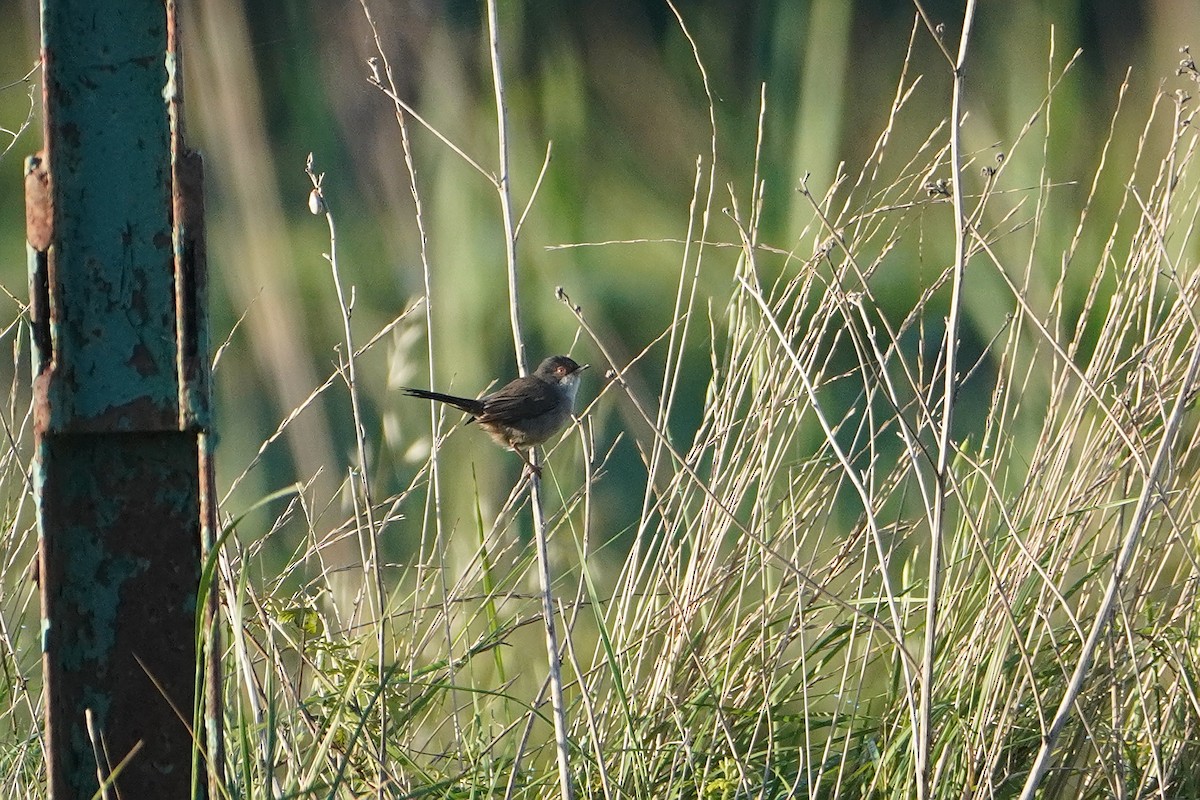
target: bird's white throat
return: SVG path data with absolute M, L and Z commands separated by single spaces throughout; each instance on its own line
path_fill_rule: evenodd
M 580 383 L 580 374 L 577 372 L 563 377 L 561 381 L 564 390 L 569 403 L 573 406 Z

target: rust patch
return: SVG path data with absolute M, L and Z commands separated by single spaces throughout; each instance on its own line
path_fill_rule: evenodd
M 159 432 L 176 430 L 178 413 L 174 403 L 164 406 L 157 403 L 151 398 L 143 396 L 85 417 L 77 415 L 57 427 L 64 433 Z
M 27 227 L 27 240 L 34 249 L 40 252 L 48 251 L 52 238 L 53 224 L 52 201 L 49 172 L 44 151 L 27 159 L 25 182 L 26 215 Z
M 153 355 L 144 344 L 140 343 L 135 345 L 134 350 L 128 362 L 142 377 L 147 377 L 158 374 L 158 367 L 154 360 Z
M 35 433 L 40 436 L 50 430 L 51 418 L 51 406 L 49 398 L 50 372 L 47 368 L 38 374 L 33 381 L 33 419 Z

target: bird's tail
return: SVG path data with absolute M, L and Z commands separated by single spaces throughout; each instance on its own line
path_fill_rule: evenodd
M 445 403 L 461 410 L 475 417 L 482 416 L 484 409 L 483 402 L 478 399 L 460 397 L 427 390 L 405 387 L 402 391 L 404 395 Z

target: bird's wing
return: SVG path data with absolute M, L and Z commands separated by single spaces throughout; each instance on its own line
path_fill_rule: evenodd
M 529 376 L 512 381 L 494 393 L 483 398 L 483 413 L 479 418 L 481 422 L 510 423 L 539 416 L 553 410 L 556 406 L 557 398 L 552 387 L 545 382 Z

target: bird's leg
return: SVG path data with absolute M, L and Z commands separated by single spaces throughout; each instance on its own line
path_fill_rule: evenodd
M 512 445 L 511 448 L 521 459 L 531 472 L 538 477 L 541 478 L 541 470 L 539 466 L 534 465 L 524 452 L 515 445 Z

